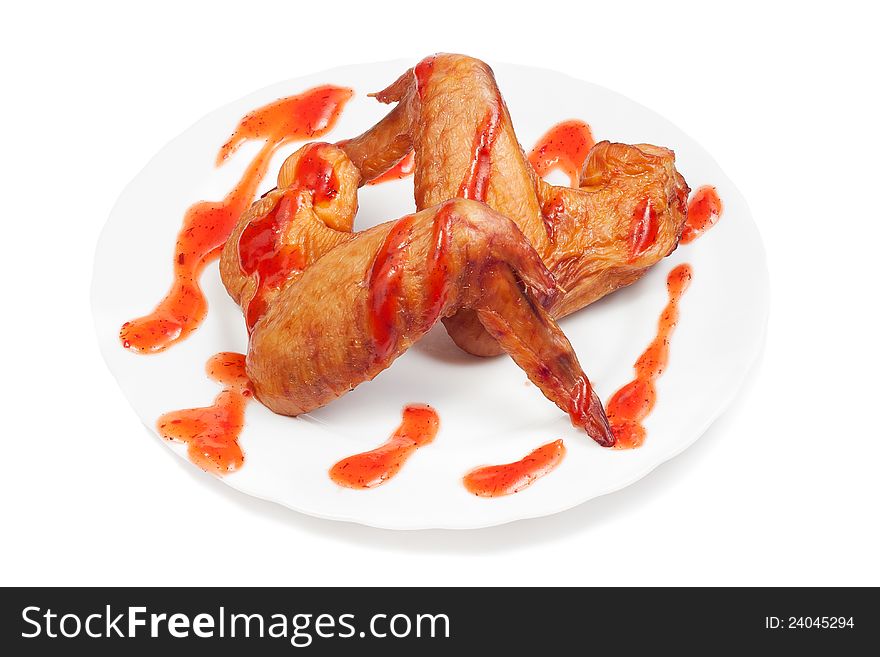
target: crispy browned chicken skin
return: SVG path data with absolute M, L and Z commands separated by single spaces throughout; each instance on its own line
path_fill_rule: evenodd
M 379 101 L 398 104 L 381 122 L 362 135 L 343 144 L 353 163 L 368 177 L 376 175 L 415 148 L 414 190 L 417 209 L 428 208 L 446 199 L 458 197 L 482 200 L 501 214 L 511 218 L 531 242 L 554 277 L 561 293 L 542 301 L 553 317 L 562 317 L 641 277 L 647 269 L 676 248 L 685 220 L 688 187 L 674 166 L 674 154 L 669 149 L 643 144 L 632 146 L 602 141 L 592 149 L 581 173 L 579 189 L 551 185 L 537 177 L 520 147 L 490 67 L 479 60 L 460 55 L 443 54 L 427 58 L 377 95 Z M 502 349 L 482 327 L 473 312 L 466 309 L 443 320 L 454 342 L 475 355 L 495 355 Z
M 230 293 L 250 319 L 253 300 L 262 294 L 262 312 L 251 324 L 246 368 L 260 402 L 280 414 L 299 415 L 324 405 L 380 373 L 440 319 L 464 308 L 473 311 L 491 335 L 547 396 L 602 445 L 614 444 L 604 411 L 566 337 L 535 297 L 553 298 L 556 285 L 533 247 L 512 221 L 476 201 L 455 199 L 360 233 L 349 233 L 356 208 L 357 170 L 337 146 L 311 143 L 290 157 L 279 174 L 278 186 L 243 215 L 221 256 L 221 276 Z M 267 266 L 246 274 L 243 240 L 251 226 L 276 216 L 277 242 L 262 251 L 269 261 L 285 252 L 286 262 L 298 262 L 277 285 L 267 288 L 260 276 L 274 270 Z

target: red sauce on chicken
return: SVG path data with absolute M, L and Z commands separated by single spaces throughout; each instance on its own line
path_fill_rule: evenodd
M 420 98 L 423 94 L 425 85 L 433 73 L 435 64 L 436 56 L 429 56 L 420 61 L 414 68 L 414 73 L 416 80 L 417 88 Z
M 384 483 L 397 474 L 406 461 L 416 450 L 433 441 L 439 428 L 439 417 L 434 409 L 427 405 L 413 404 L 405 407 L 401 424 L 390 438 L 378 448 L 348 457 L 336 463 L 329 471 L 330 478 L 340 486 L 357 489 L 365 489 L 374 488 Z
M 392 228 L 375 257 L 369 273 L 367 282 L 370 294 L 370 326 L 377 360 L 384 360 L 393 349 L 398 337 L 396 320 L 400 310 L 400 301 L 403 294 L 402 277 L 407 257 L 407 249 L 411 240 L 411 230 L 415 215 L 408 215 L 397 221 Z
M 634 210 L 632 218 L 632 227 L 630 235 L 630 262 L 635 260 L 646 252 L 655 242 L 658 234 L 659 226 L 656 209 L 650 199 L 645 199 L 638 204 Z
M 210 378 L 224 385 L 224 389 L 215 399 L 212 406 L 175 411 L 162 415 L 157 421 L 158 431 L 165 439 L 185 442 L 188 446 L 188 456 L 193 463 L 207 471 L 219 475 L 226 474 L 239 468 L 243 464 L 244 456 L 238 444 L 238 439 L 244 424 L 245 407 L 253 394 L 245 370 L 245 355 L 236 353 L 222 352 L 211 357 L 207 362 L 206 370 Z
M 692 278 L 692 267 L 688 264 L 682 264 L 675 267 L 667 276 L 667 285 L 669 300 L 659 319 L 656 336 L 639 358 L 634 365 L 635 377 L 612 396 L 606 406 L 607 417 L 616 440 L 614 447 L 618 449 L 626 449 L 638 447 L 643 444 L 646 433 L 642 423 L 656 405 L 656 390 L 655 383 L 668 365 L 670 338 L 678 322 L 680 299 L 688 287 Z
M 559 465 L 567 452 L 561 439 L 538 448 L 519 460 L 508 464 L 481 467 L 471 471 L 462 479 L 466 489 L 475 495 L 483 497 L 495 497 L 508 495 L 519 492 L 550 472 Z
M 241 233 L 238 244 L 239 262 L 242 273 L 256 277 L 256 291 L 244 309 L 248 331 L 252 331 L 256 323 L 267 310 L 266 297 L 269 291 L 279 288 L 292 273 L 302 271 L 306 264 L 305 256 L 299 246 L 285 243 L 284 235 L 299 209 L 302 192 L 310 193 L 315 204 L 332 200 L 338 193 L 338 183 L 332 164 L 320 157 L 320 150 L 325 144 L 317 143 L 308 146 L 297 163 L 293 182 L 269 213 L 264 216 L 253 218 Z
M 233 134 L 220 150 L 217 159 L 218 164 L 229 157 L 243 143 L 249 140 L 264 140 L 269 144 L 275 144 L 276 148 L 291 141 L 312 139 L 326 133 L 334 126 L 346 104 L 354 94 L 353 89 L 329 85 L 322 85 L 297 95 L 280 99 L 250 112 L 241 120 Z
M 687 244 L 693 241 L 717 223 L 723 211 L 723 205 L 715 188 L 711 186 L 701 186 L 693 195 L 688 204 L 688 211 L 687 220 L 682 233 L 680 243 Z
M 120 338 L 123 347 L 137 353 L 153 353 L 162 351 L 186 337 L 201 324 L 207 312 L 207 303 L 199 284 L 199 279 L 206 265 L 216 259 L 239 218 L 252 201 L 274 153 L 283 145 L 293 140 L 314 138 L 330 130 L 353 93 L 351 89 L 326 85 L 273 102 L 246 115 L 240 122 L 235 132 L 219 152 L 216 163 L 221 164 L 245 141 L 251 139 L 265 139 L 265 144 L 249 165 L 239 182 L 222 201 L 203 201 L 195 204 L 186 211 L 181 229 L 177 237 L 173 262 L 173 284 L 167 295 L 150 314 L 127 322 L 121 327 Z
M 375 346 L 376 359 L 383 360 L 391 353 L 398 339 L 397 318 L 400 312 L 400 303 L 403 293 L 402 277 L 407 258 L 407 249 L 411 241 L 411 233 L 414 215 L 408 215 L 397 222 L 386 237 L 372 264 L 367 281 L 370 293 L 370 327 Z M 448 259 L 451 237 L 451 225 L 455 218 L 452 204 L 446 204 L 440 208 L 434 218 L 432 232 L 432 245 L 428 254 L 427 279 L 424 298 L 425 308 L 423 315 L 428 328 L 436 322 L 447 299 Z
M 559 169 L 569 177 L 571 186 L 575 188 L 579 186 L 580 173 L 590 151 L 595 144 L 590 125 L 577 119 L 557 123 L 541 137 L 529 154 L 528 159 L 538 176 L 544 177 L 554 170 Z
M 433 223 L 432 246 L 429 256 L 426 298 L 427 311 L 425 315 L 430 326 L 438 319 L 447 298 L 448 264 L 447 265 L 451 239 L 451 225 L 454 219 L 453 207 L 447 204 L 438 211 Z
M 415 151 L 411 150 L 400 160 L 386 172 L 370 181 L 367 185 L 373 185 L 402 179 L 413 174 L 415 162 Z

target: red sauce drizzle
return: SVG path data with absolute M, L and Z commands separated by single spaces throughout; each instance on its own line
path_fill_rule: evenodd
M 407 248 L 411 239 L 411 230 L 415 215 L 408 215 L 397 221 L 385 239 L 372 264 L 367 281 L 370 293 L 370 323 L 376 360 L 383 360 L 390 354 L 397 340 L 398 334 L 396 321 L 400 308 L 400 299 L 402 295 L 402 275 L 406 260 Z
M 252 161 L 239 182 L 221 202 L 197 202 L 186 211 L 176 243 L 173 265 L 174 280 L 170 291 L 150 314 L 125 323 L 120 332 L 122 347 L 137 353 L 153 353 L 162 351 L 186 337 L 200 325 L 207 312 L 207 304 L 199 284 L 199 277 L 208 263 L 216 259 L 238 219 L 251 202 L 273 156 L 278 148 L 292 140 L 313 138 L 330 130 L 353 93 L 351 89 L 326 85 L 309 90 L 301 94 L 282 99 L 251 112 L 242 119 L 233 135 L 219 151 L 216 163 L 221 164 L 247 139 L 265 139 L 266 143 Z
M 221 475 L 237 470 L 243 463 L 244 457 L 237 440 L 243 427 L 245 406 L 252 395 L 249 382 L 245 372 L 245 355 L 236 353 L 222 352 L 211 357 L 207 362 L 206 370 L 209 377 L 225 386 L 212 405 L 207 407 L 174 411 L 163 415 L 157 421 L 157 429 L 165 439 L 185 442 L 188 446 L 188 456 L 193 463 L 206 471 Z
M 585 374 L 581 373 L 575 382 L 573 386 L 567 411 L 574 425 L 583 428 L 589 432 L 591 437 L 601 446 L 608 447 L 613 445 L 612 439 L 609 433 L 609 427 L 595 419 L 600 410 L 601 403 L 594 396 L 593 389 Z
M 570 178 L 571 187 L 579 187 L 580 174 L 589 153 L 595 143 L 590 126 L 585 122 L 578 120 L 562 121 L 549 129 L 538 141 L 528 156 L 529 161 L 538 176 L 544 177 L 554 169 L 560 169 Z
M 437 320 L 447 299 L 448 290 L 447 286 L 448 276 L 448 257 L 451 239 L 451 224 L 454 218 L 453 208 L 451 204 L 443 205 L 435 216 L 433 224 L 432 247 L 429 254 L 426 299 L 427 309 L 425 319 L 428 326 L 433 325 Z
M 491 150 L 497 138 L 501 112 L 501 102 L 499 97 L 492 106 L 480 124 L 476 133 L 473 146 L 473 154 L 469 170 L 461 184 L 458 192 L 458 196 L 465 199 L 471 199 L 479 201 L 485 201 L 491 172 Z
M 396 475 L 408 458 L 419 448 L 432 442 L 436 436 L 439 426 L 439 417 L 434 409 L 427 405 L 414 404 L 405 406 L 401 424 L 390 438 L 381 446 L 373 450 L 350 456 L 336 463 L 329 471 L 330 478 L 340 486 L 357 489 L 368 489 L 377 487 Z
M 693 241 L 717 223 L 723 211 L 723 204 L 714 187 L 710 186 L 701 186 L 694 194 L 688 204 L 687 220 L 681 236 L 680 243 L 687 244 Z
M 425 58 L 416 65 L 414 69 L 414 73 L 416 80 L 417 88 L 420 98 L 422 97 L 425 85 L 432 75 L 434 70 L 436 56 L 430 56 Z
M 550 472 L 562 461 L 567 452 L 561 439 L 538 448 L 520 460 L 512 463 L 476 468 L 463 477 L 463 484 L 468 491 L 480 497 L 495 497 L 508 495 L 519 492 Z
M 399 220 L 386 237 L 372 264 L 367 282 L 370 292 L 370 323 L 372 336 L 375 343 L 374 352 L 377 360 L 384 360 L 391 353 L 398 339 L 397 318 L 400 312 L 400 302 L 403 292 L 402 276 L 407 257 L 406 252 L 411 240 L 411 231 L 414 215 L 409 215 Z M 437 321 L 447 299 L 448 259 L 451 237 L 450 226 L 455 217 L 452 204 L 447 203 L 439 209 L 433 220 L 432 246 L 429 252 L 423 321 L 429 328 Z
M 414 159 L 415 152 L 411 150 L 389 170 L 367 183 L 369 186 L 391 181 L 400 180 L 413 174 L 415 161 Z
M 566 211 L 565 204 L 563 197 L 558 194 L 546 200 L 541 209 L 542 218 L 548 237 L 551 242 L 555 242 L 557 224 Z
M 248 113 L 240 122 L 230 139 L 221 148 L 217 158 L 218 165 L 230 156 L 244 142 L 250 140 L 265 140 L 269 143 L 275 143 L 277 147 L 294 140 L 310 139 L 323 135 L 333 127 L 345 105 L 354 94 L 353 89 L 324 84 L 297 95 L 280 99 Z
M 620 389 L 612 396 L 606 407 L 608 419 L 616 439 L 615 449 L 628 449 L 641 446 L 644 441 L 646 433 L 642 422 L 650 413 L 656 403 L 656 393 L 655 382 L 662 374 L 668 364 L 670 339 L 679 319 L 679 301 L 690 283 L 692 276 L 692 267 L 688 264 L 682 264 L 675 267 L 668 275 L 667 282 L 669 301 L 659 319 L 656 336 L 634 365 L 635 378 Z
M 639 203 L 633 211 L 632 226 L 630 237 L 630 263 L 647 251 L 657 238 L 659 226 L 656 209 L 650 199 L 645 199 Z
M 332 164 L 320 157 L 319 150 L 325 144 L 315 143 L 306 148 L 297 164 L 293 182 L 272 210 L 263 217 L 254 218 L 241 233 L 238 244 L 239 262 L 242 273 L 256 277 L 257 289 L 245 309 L 248 332 L 252 331 L 256 323 L 267 309 L 266 296 L 269 291 L 279 288 L 294 271 L 302 271 L 306 264 L 305 256 L 299 246 L 284 243 L 284 233 L 298 211 L 303 190 L 311 191 L 315 203 L 328 202 L 338 194 L 338 182 Z

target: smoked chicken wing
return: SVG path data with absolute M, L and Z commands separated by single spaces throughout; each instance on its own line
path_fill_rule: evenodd
M 382 121 L 362 135 L 340 144 L 364 175 L 364 182 L 413 148 L 415 152 L 414 191 L 417 210 L 427 208 L 454 197 L 479 200 L 513 220 L 535 248 L 555 278 L 560 293 L 540 301 L 554 317 L 562 317 L 641 277 L 647 269 L 676 248 L 685 221 L 688 187 L 674 165 L 674 154 L 668 149 L 645 144 L 633 145 L 601 142 L 592 149 L 580 175 L 579 188 L 550 185 L 536 175 L 517 140 L 512 123 L 489 65 L 467 56 L 442 54 L 427 58 L 375 96 L 382 102 L 398 104 Z M 502 349 L 469 308 L 443 319 L 452 339 L 467 352 L 483 356 L 499 354 Z
M 536 175 L 518 142 L 491 69 L 481 61 L 453 54 L 428 57 L 376 96 L 382 102 L 397 104 L 383 120 L 359 137 L 336 144 L 309 144 L 286 160 L 276 186 L 243 215 L 223 251 L 220 268 L 225 286 L 243 309 L 251 336 L 247 364 L 258 398 L 276 412 L 295 416 L 323 405 L 382 371 L 441 318 L 457 345 L 479 356 L 507 351 L 540 389 L 603 446 L 613 442 L 601 404 L 553 318 L 564 316 L 633 281 L 677 246 L 685 218 L 688 187 L 675 169 L 673 152 L 656 146 L 598 143 L 590 152 L 575 188 L 550 185 Z M 357 188 L 383 173 L 414 149 L 414 185 L 417 213 L 361 233 L 351 232 L 357 209 Z
M 272 411 L 295 416 L 323 406 L 382 371 L 441 319 L 463 309 L 473 311 L 487 331 L 549 399 L 570 415 L 572 422 L 605 447 L 614 443 L 602 405 L 581 368 L 569 342 L 537 298 L 552 299 L 556 292 L 555 282 L 531 244 L 512 221 L 476 201 L 455 199 L 360 233 L 350 232 L 356 208 L 356 188 L 362 176 L 340 148 L 327 144 L 309 144 L 287 159 L 279 175 L 278 187 L 256 202 L 242 217 L 221 255 L 221 274 L 226 287 L 245 312 L 250 335 L 246 369 L 257 396 Z

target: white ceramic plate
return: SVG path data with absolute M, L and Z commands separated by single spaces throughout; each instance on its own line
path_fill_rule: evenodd
M 763 341 L 768 303 L 768 283 L 762 243 L 743 199 L 711 157 L 682 131 L 653 112 L 609 90 L 550 71 L 507 65 L 493 66 L 522 144 L 528 149 L 554 122 L 575 117 L 589 122 L 597 139 L 660 144 L 675 149 L 678 167 L 692 187 L 715 185 L 725 205 L 720 223 L 693 243 L 680 247 L 639 282 L 560 322 L 603 400 L 632 377 L 632 364 L 653 337 L 660 311 L 667 301 L 665 276 L 677 263 L 691 262 L 695 276 L 681 303 L 681 321 L 672 339 L 670 365 L 658 383 L 658 404 L 646 422 L 648 437 L 643 448 L 627 451 L 605 450 L 571 426 L 567 417 L 541 395 L 509 358 L 477 359 L 455 349 L 440 325 L 376 379 L 322 409 L 298 419 L 276 416 L 257 403 L 250 403 L 240 443 L 247 459 L 243 468 L 222 480 L 244 493 L 277 502 L 307 514 L 387 528 L 476 528 L 555 513 L 632 483 L 694 442 L 733 399 Z M 221 388 L 204 374 L 205 360 L 218 351 L 246 351 L 246 331 L 240 312 L 222 288 L 216 263 L 209 266 L 201 281 L 210 305 L 207 320 L 186 340 L 159 355 L 141 356 L 122 350 L 117 338 L 121 323 L 150 311 L 169 289 L 174 240 L 186 208 L 196 200 L 220 200 L 235 183 L 260 144 L 248 143 L 222 168 L 214 168 L 215 154 L 245 113 L 275 99 L 326 83 L 350 86 L 357 92 L 326 141 L 356 135 L 380 119 L 388 109 L 365 94 L 383 88 L 414 62 L 398 61 L 341 68 L 274 85 L 213 112 L 166 146 L 123 192 L 107 223 L 97 248 L 92 300 L 99 341 L 105 359 L 137 413 L 151 430 L 164 411 L 209 405 Z M 358 491 L 337 487 L 326 470 L 340 458 L 380 445 L 399 423 L 402 407 L 409 402 L 429 403 L 440 412 L 442 427 L 434 443 L 417 451 L 395 479 L 374 490 Z M 556 438 L 564 438 L 568 454 L 556 470 L 517 495 L 491 499 L 473 497 L 459 481 L 474 466 L 509 462 Z M 413 211 L 411 179 L 361 189 L 357 228 L 365 228 Z M 301 144 L 293 144 L 278 153 L 259 192 L 272 187 L 280 161 Z M 165 443 L 185 459 L 185 446 Z

